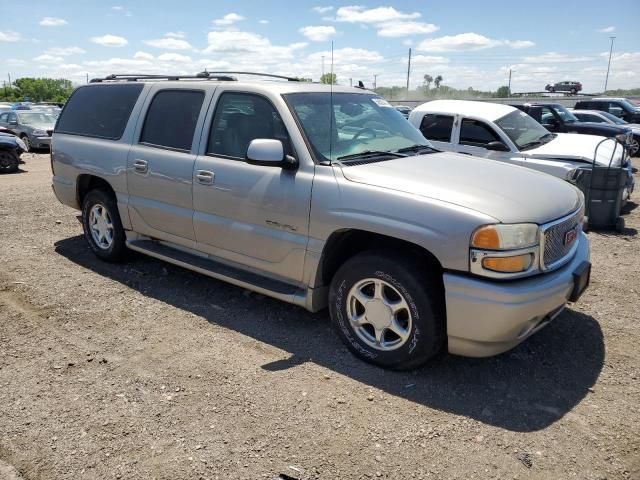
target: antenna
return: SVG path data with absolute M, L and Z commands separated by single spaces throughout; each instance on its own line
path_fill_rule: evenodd
M 330 86 L 330 113 L 329 117 L 330 125 L 330 145 L 329 159 L 331 163 L 332 157 L 333 133 L 333 118 L 334 114 L 333 97 L 334 63 L 334 43 L 332 40 L 331 45 L 331 63 Z

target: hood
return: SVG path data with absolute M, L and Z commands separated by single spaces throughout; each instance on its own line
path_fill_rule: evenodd
M 568 130 L 572 130 L 578 133 L 584 133 L 609 137 L 622 133 L 626 133 L 626 129 L 625 126 L 614 125 L 610 124 L 593 122 L 572 122 L 564 124 Z
M 446 152 L 413 156 L 366 164 L 341 166 L 344 177 L 351 181 L 408 193 L 457 205 L 488 215 L 504 223 L 532 222 L 542 224 L 561 217 L 576 209 L 581 201 L 580 192 L 568 183 L 546 174 L 492 160 Z
M 605 137 L 593 135 L 558 133 L 554 139 L 547 143 L 536 148 L 521 152 L 522 156 L 543 159 L 558 159 L 572 161 L 584 161 L 592 164 L 597 145 L 606 138 Z M 598 147 L 597 158 L 597 163 L 601 165 L 608 166 L 613 154 L 612 166 L 620 166 L 622 160 L 624 155 L 624 148 L 617 142 L 611 139 L 604 142 Z
M 35 129 L 44 130 L 53 130 L 54 128 L 54 124 L 25 124 L 25 126 L 29 127 L 35 130 Z

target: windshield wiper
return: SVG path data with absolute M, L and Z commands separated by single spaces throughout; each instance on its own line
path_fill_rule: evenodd
M 428 145 L 418 144 L 410 146 L 398 149 L 396 152 L 401 153 L 411 152 L 416 153 L 423 150 L 430 150 L 429 154 L 430 153 L 435 153 L 439 151 L 437 150 L 432 147 Z
M 362 152 L 337 157 L 337 160 L 345 160 L 352 159 L 365 158 L 373 156 L 391 156 L 400 158 L 401 157 L 405 157 L 407 156 L 400 153 L 388 151 L 367 150 Z

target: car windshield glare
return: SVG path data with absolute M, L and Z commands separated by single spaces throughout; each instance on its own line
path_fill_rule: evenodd
M 562 106 L 558 104 L 555 108 L 557 112 L 565 123 L 577 122 L 579 121 L 577 117 L 572 113 Z
M 640 109 L 640 108 L 638 105 L 634 105 L 634 104 L 625 99 L 626 100 L 621 100 L 620 103 L 626 107 L 629 111 L 636 111 Z
M 297 118 L 316 155 L 322 161 L 334 161 L 341 157 L 354 157 L 369 152 L 396 152 L 401 149 L 418 145 L 429 146 L 429 143 L 417 129 L 404 118 L 402 114 L 381 97 L 365 93 L 342 93 L 319 92 L 315 93 L 295 93 L 284 95 L 293 113 Z
M 621 125 L 627 124 L 628 122 L 614 115 L 607 112 L 598 112 L 602 115 L 616 124 Z
M 543 137 L 549 136 L 549 131 L 547 130 L 530 116 L 524 112 L 517 110 L 506 115 L 495 121 L 495 123 L 514 143 L 519 149 L 526 148 L 530 146 L 544 142 Z
M 41 113 L 31 112 L 29 113 L 20 113 L 18 114 L 20 121 L 20 123 L 28 125 L 55 125 L 55 119 L 52 115 L 45 113 Z

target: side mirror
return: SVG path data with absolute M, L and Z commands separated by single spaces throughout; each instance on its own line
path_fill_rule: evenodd
M 285 156 L 283 144 L 280 140 L 272 139 L 255 139 L 250 142 L 247 150 L 245 159 L 247 163 L 257 165 L 277 167 L 290 169 L 297 167 L 297 162 L 293 157 Z
M 485 145 L 485 149 L 493 151 L 508 152 L 509 151 L 509 147 L 502 142 L 498 141 L 494 141 Z

